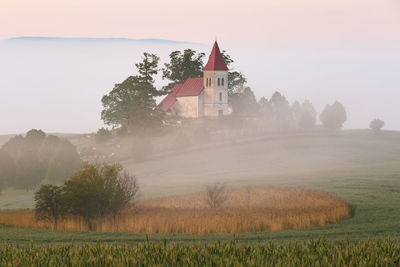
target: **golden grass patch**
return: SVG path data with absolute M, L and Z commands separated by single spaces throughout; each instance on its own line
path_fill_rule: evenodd
M 226 200 L 220 208 L 210 209 L 205 202 L 205 193 L 199 193 L 182 196 L 168 197 L 143 201 L 129 207 L 115 220 L 110 217 L 91 220 L 91 230 L 102 232 L 159 233 L 183 233 L 200 234 L 223 233 L 256 232 L 307 228 L 339 222 L 350 217 L 350 208 L 345 202 L 330 194 L 311 190 L 273 187 L 249 187 L 226 191 Z M 0 212 L 0 223 L 24 227 L 43 228 L 52 229 L 52 222 L 39 222 L 35 220 L 33 212 L 28 210 L 13 212 Z M 81 217 L 69 216 L 59 221 L 58 230 L 75 230 L 86 231 L 90 228 Z

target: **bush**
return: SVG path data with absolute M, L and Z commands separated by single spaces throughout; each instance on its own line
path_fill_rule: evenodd
M 97 218 L 102 217 L 108 214 L 115 216 L 119 214 L 122 209 L 131 201 L 135 199 L 139 188 L 137 182 L 136 177 L 124 172 L 122 166 L 118 164 L 109 165 L 109 164 L 86 164 L 80 170 L 73 175 L 70 179 L 66 181 L 63 187 L 63 204 L 66 208 L 67 213 L 78 215 L 83 217 L 90 227 L 91 218 Z
M 385 122 L 379 119 L 375 119 L 371 121 L 370 125 L 370 129 L 372 129 L 377 135 L 383 127 L 385 123 L 383 123 Z

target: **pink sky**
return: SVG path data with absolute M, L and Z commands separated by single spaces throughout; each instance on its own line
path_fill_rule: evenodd
M 209 43 L 217 36 L 225 41 L 245 44 L 316 41 L 376 40 L 389 41 L 400 39 L 400 0 L 249 0 L 245 1 L 231 0 L 206 0 L 200 1 L 178 0 L 112 0 L 0 0 L 0 40 L 18 36 L 100 37 L 155 38 L 179 40 Z

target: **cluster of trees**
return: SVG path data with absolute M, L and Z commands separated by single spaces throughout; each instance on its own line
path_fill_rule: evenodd
M 286 98 L 278 92 L 275 92 L 269 100 L 263 97 L 258 103 L 258 111 L 253 114 L 259 115 L 273 125 L 277 126 L 282 129 L 291 127 L 303 129 L 310 129 L 316 126 L 317 118 L 317 112 L 312 104 L 309 100 L 305 100 L 301 105 L 297 100 L 291 106 Z M 347 118 L 346 110 L 342 104 L 336 101 L 333 105 L 326 105 L 319 118 L 324 127 L 331 129 L 341 129 Z
M 54 229 L 57 229 L 57 224 L 59 219 L 66 215 L 77 215 L 83 218 L 90 228 L 92 219 L 111 215 L 110 216 L 115 220 L 118 215 L 127 204 L 135 199 L 138 193 L 139 188 L 136 177 L 124 171 L 120 164 L 92 164 L 84 163 L 81 169 L 75 173 L 61 186 L 51 185 L 43 185 L 36 191 L 34 196 L 35 202 L 35 215 L 38 220 L 44 220 L 54 222 Z
M 159 68 L 159 62 L 160 58 L 155 54 L 143 53 L 142 62 L 136 64 L 137 75 L 130 76 L 121 83 L 115 85 L 113 89 L 106 95 L 102 99 L 103 111 L 102 109 L 101 117 L 105 124 L 112 127 L 121 127 L 128 133 L 135 133 L 142 132 L 147 129 L 160 126 L 163 118 L 162 112 L 156 108 L 156 97 L 165 95 L 169 93 L 171 88 L 176 84 L 185 82 L 189 77 L 202 77 L 205 53 L 197 53 L 197 52 L 191 49 L 187 49 L 183 51 L 173 51 L 169 56 L 169 62 L 165 63 L 163 68 Z M 232 70 L 229 74 L 229 81 L 228 86 L 230 89 L 229 93 L 232 105 L 239 110 L 242 103 L 241 98 L 244 98 L 247 93 L 253 94 L 250 88 L 245 86 L 246 79 L 242 73 Z M 168 84 L 159 90 L 154 85 L 154 78 L 160 71 L 162 74 L 162 78 L 168 81 Z M 234 62 L 228 54 L 224 51 L 222 53 L 226 63 L 229 66 Z
M 205 54 L 189 49 L 182 51 L 174 51 L 169 56 L 169 62 L 165 63 L 163 68 L 159 68 L 159 57 L 154 54 L 144 53 L 142 61 L 136 65 L 138 75 L 131 76 L 121 83 L 116 85 L 111 92 L 102 98 L 103 108 L 101 116 L 105 124 L 114 127 L 122 127 L 125 131 L 130 133 L 139 132 L 152 126 L 160 126 L 163 114 L 156 108 L 156 97 L 164 95 L 177 83 L 182 83 L 190 77 L 201 77 Z M 234 60 L 223 50 L 222 55 L 226 64 L 231 70 L 228 74 L 229 104 L 232 108 L 234 117 L 238 118 L 253 117 L 259 117 L 282 128 L 294 127 L 305 128 L 311 128 L 315 126 L 317 119 L 317 113 L 309 100 L 302 103 L 296 102 L 290 105 L 286 98 L 278 92 L 274 93 L 270 99 L 262 98 L 258 102 L 252 90 L 247 84 L 247 79 L 243 73 L 235 70 L 232 66 Z M 327 105 L 319 118 L 328 129 L 340 129 L 346 120 L 346 112 L 342 104 L 336 102 L 332 105 Z M 168 84 L 158 91 L 155 87 L 153 77 L 162 71 L 162 78 L 168 80 Z
M 52 183 L 62 182 L 79 169 L 81 162 L 75 147 L 67 140 L 58 138 L 57 136 L 47 135 L 41 130 L 31 129 L 25 136 L 19 135 L 9 140 L 0 150 L 0 189 L 10 187 L 29 190 L 34 188 L 45 179 Z

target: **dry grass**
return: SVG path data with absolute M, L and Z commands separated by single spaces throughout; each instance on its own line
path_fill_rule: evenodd
M 231 190 L 227 192 L 227 200 L 220 209 L 209 209 L 204 199 L 204 193 L 200 193 L 181 196 L 163 198 L 143 201 L 127 209 L 119 216 L 115 222 L 110 218 L 104 218 L 92 221 L 92 230 L 103 232 L 161 233 L 187 233 L 198 234 L 273 231 L 288 229 L 297 229 L 315 227 L 337 222 L 350 217 L 350 210 L 347 204 L 339 199 L 329 194 L 310 190 L 299 190 L 288 188 L 266 187 L 254 187 Z M 45 228 L 52 229 L 52 222 L 36 222 L 32 211 L 19 211 L 17 212 L 0 212 L 0 223 L 8 224 L 22 227 Z M 83 220 L 77 217 L 68 217 L 59 222 L 58 230 L 81 230 L 85 231 L 89 229 Z

